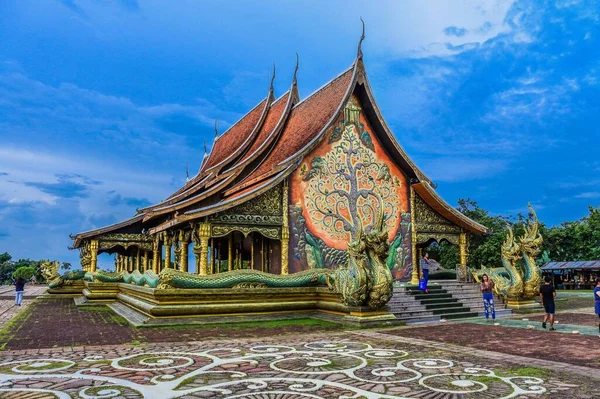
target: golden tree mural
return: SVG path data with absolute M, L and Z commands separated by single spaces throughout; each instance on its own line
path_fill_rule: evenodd
M 387 227 L 393 227 L 397 223 L 399 198 L 400 181 L 391 175 L 389 167 L 385 163 L 377 161 L 374 144 L 370 135 L 359 121 L 359 107 L 351 102 L 345 109 L 345 118 L 333 131 L 329 137 L 329 144 L 336 143 L 324 156 L 315 156 L 311 161 L 310 168 L 304 167 L 304 180 L 309 182 L 305 196 L 306 210 L 313 223 L 336 240 L 354 241 L 361 230 L 367 232 L 373 227 L 382 211 Z

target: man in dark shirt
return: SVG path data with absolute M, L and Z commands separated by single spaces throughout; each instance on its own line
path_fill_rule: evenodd
M 556 329 L 553 327 L 554 323 L 555 308 L 554 299 L 556 292 L 554 287 L 551 283 L 551 279 L 548 275 L 544 279 L 544 283 L 540 289 L 540 295 L 545 310 L 545 314 L 542 326 L 545 330 L 546 326 L 546 322 L 550 319 L 550 331 L 554 331 Z

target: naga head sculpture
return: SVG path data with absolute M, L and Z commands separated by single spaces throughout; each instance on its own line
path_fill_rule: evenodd
M 533 222 L 526 225 L 524 234 L 519 240 L 519 245 L 521 250 L 526 254 L 532 257 L 536 257 L 540 253 L 541 249 L 540 248 L 543 242 L 543 238 L 539 232 L 539 224 L 536 213 L 530 204 L 528 204 L 528 208 L 531 213 L 533 217 Z
M 520 247 L 515 241 L 514 234 L 511 226 L 507 223 L 507 238 L 503 243 L 501 247 L 501 253 L 502 257 L 512 262 L 513 262 L 520 258 Z

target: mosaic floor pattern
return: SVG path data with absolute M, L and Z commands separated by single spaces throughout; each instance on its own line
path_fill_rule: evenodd
M 391 345 L 380 346 L 345 337 L 332 341 L 261 344 L 257 342 L 237 342 L 227 345 L 206 344 L 141 347 L 124 347 L 119 348 L 40 353 L 36 356 L 14 354 L 0 362 L 0 397 L 18 397 L 25 394 L 51 394 L 60 399 L 75 398 L 246 398 L 250 399 L 359 398 L 457 398 L 464 397 L 489 398 L 540 397 L 540 395 L 572 389 L 575 386 L 526 375 L 507 376 L 473 363 L 440 357 L 429 357 L 424 353 L 411 353 L 410 348 L 395 348 Z

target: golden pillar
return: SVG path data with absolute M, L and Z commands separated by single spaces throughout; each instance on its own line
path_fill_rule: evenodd
M 467 257 L 468 259 L 467 250 L 467 236 L 465 232 L 461 232 L 459 238 L 459 244 L 460 264 L 466 267 L 467 263 Z
M 180 271 L 184 272 L 188 272 L 188 251 L 190 240 L 190 232 L 185 232 L 184 230 L 180 230 L 179 234 L 180 250 L 181 248 L 180 257 Z
M 233 269 L 233 233 L 230 233 L 228 239 L 228 271 L 232 271 Z
M 198 226 L 199 251 L 195 252 L 200 260 L 197 261 L 198 269 L 198 274 L 203 275 L 207 275 L 208 263 L 208 246 L 209 240 L 211 233 L 211 225 L 208 223 L 200 223 Z
M 289 274 L 289 228 L 288 213 L 289 195 L 288 182 L 286 178 L 283 183 L 282 206 L 282 212 L 283 222 L 281 238 L 281 274 L 285 275 Z
M 154 238 L 153 249 L 153 256 L 152 265 L 153 271 L 156 275 L 160 273 L 160 262 L 162 249 L 160 245 L 160 239 L 159 234 L 156 234 Z
M 251 248 L 250 265 L 250 269 L 254 270 L 254 233 L 250 233 L 249 235 L 251 243 Z
M 412 257 L 412 265 L 411 284 L 419 284 L 419 268 L 417 254 L 417 244 L 416 221 L 415 196 L 416 195 L 412 186 L 410 188 L 410 200 L 411 222 L 411 241 L 412 245 L 411 249 Z
M 143 267 L 143 272 L 149 270 L 149 260 L 148 251 L 146 250 L 144 250 L 143 255 L 143 264 L 142 269 Z
M 163 240 L 165 248 L 165 253 L 164 268 L 166 269 L 171 267 L 171 251 L 173 243 L 173 238 L 165 231 L 163 234 Z
M 135 269 L 140 270 L 140 250 L 138 246 L 137 250 L 135 262 Z
M 91 260 L 90 263 L 90 272 L 95 272 L 97 268 L 97 260 L 98 244 L 98 240 L 91 240 L 90 243 Z

